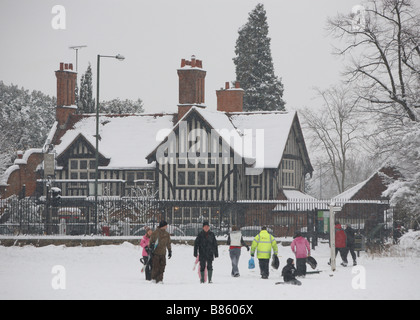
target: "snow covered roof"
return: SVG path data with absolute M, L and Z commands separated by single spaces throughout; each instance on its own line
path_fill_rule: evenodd
M 106 167 L 110 169 L 145 168 L 150 168 L 154 166 L 148 163 L 146 159 L 146 154 L 161 141 L 156 141 L 158 131 L 162 129 L 166 129 L 170 130 L 173 126 L 173 114 L 138 114 L 136 115 L 99 115 L 100 127 L 99 132 L 100 136 L 99 147 L 100 154 L 110 160 L 109 165 Z M 94 147 L 96 144 L 96 119 L 95 114 L 83 117 L 61 136 L 60 141 L 55 147 L 58 157 L 65 152 L 72 143 L 81 135 Z
M 252 141 L 257 141 L 256 138 L 258 131 L 256 130 L 263 130 L 264 138 L 264 168 L 276 168 L 280 165 L 292 125 L 296 115 L 296 112 L 251 112 L 247 113 L 232 113 L 229 117 L 235 127 L 242 132 L 248 129 L 252 129 Z M 251 156 L 256 157 L 256 145 L 254 143 L 253 145 Z
M 254 168 L 278 168 L 282 159 L 289 135 L 291 129 L 296 117 L 296 112 L 270 111 L 272 112 L 246 112 L 228 113 L 201 108 L 197 108 L 193 106 L 179 121 L 173 129 L 174 130 L 193 112 L 197 112 L 209 125 L 211 128 L 216 130 L 222 138 L 232 149 L 236 153 L 247 160 L 247 164 L 254 163 Z M 252 143 L 252 148 L 244 148 L 247 130 L 250 134 L 253 142 L 258 141 L 257 137 L 263 133 L 264 145 L 264 156 L 262 162 L 256 161 L 257 155 L 257 148 L 256 143 Z M 149 156 L 156 152 L 158 145 L 154 150 Z
M 20 169 L 19 165 L 26 165 L 30 156 L 35 153 L 41 153 L 44 151 L 41 149 L 35 148 L 31 148 L 24 152 L 22 156 L 22 159 L 15 159 L 14 164 L 6 169 L 6 171 L 0 177 L 0 186 L 8 186 L 8 182 L 10 175 L 15 171 Z
M 351 200 L 366 184 L 370 181 L 373 176 L 373 174 L 371 177 L 347 190 L 333 198 L 333 200 Z
M 370 177 L 347 190 L 332 199 L 337 201 L 342 200 L 356 200 L 355 197 L 361 190 L 376 178 L 379 177 L 383 183 L 383 178 L 387 177 L 390 178 L 390 177 L 394 178 L 398 177 L 400 173 L 396 171 L 393 167 L 384 166 L 378 170 L 373 173 Z M 380 199 L 382 191 L 376 196 Z M 359 195 L 357 198 L 360 199 Z
M 0 178 L 0 186 L 8 186 L 8 181 L 9 177 L 14 171 L 19 170 L 19 165 L 14 164 L 6 169 L 6 170 Z
M 99 153 L 110 161 L 107 168 L 112 169 L 129 169 L 150 168 L 154 167 L 153 162 L 148 163 L 149 156 L 153 154 L 168 135 L 192 112 L 197 112 L 211 128 L 216 130 L 222 138 L 231 146 L 233 150 L 246 159 L 248 164 L 254 163 L 254 167 L 263 168 L 276 168 L 280 165 L 290 132 L 296 117 L 296 112 L 251 112 L 229 113 L 210 110 L 206 108 L 192 107 L 175 126 L 173 121 L 176 114 L 100 115 L 100 132 Z M 64 132 L 55 146 L 58 157 L 64 153 L 78 137 L 83 136 L 94 149 L 95 143 L 96 119 L 95 115 L 85 115 L 78 118 L 70 129 Z M 242 148 L 243 144 L 235 146 L 235 141 L 244 142 L 246 130 L 252 130 L 252 141 L 256 141 L 257 135 L 264 133 L 264 156 L 263 163 L 255 163 L 257 148 L 254 142 L 252 148 Z M 162 136 L 162 131 L 168 134 Z

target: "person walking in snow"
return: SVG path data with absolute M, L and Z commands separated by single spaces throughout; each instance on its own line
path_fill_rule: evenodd
M 171 239 L 170 235 L 166 230 L 168 225 L 166 221 L 161 221 L 158 228 L 152 234 L 150 240 L 150 247 L 153 251 L 152 265 L 152 269 L 151 278 L 157 283 L 162 282 L 165 270 L 166 264 L 166 251 L 168 251 L 168 259 L 171 259 L 172 255 L 171 243 Z
M 348 255 L 349 251 L 351 255 L 353 260 L 353 266 L 356 266 L 357 264 L 357 257 L 355 251 L 355 231 L 351 226 L 350 224 L 346 224 L 346 230 L 345 228 L 346 238 L 346 254 L 345 252 L 346 260 L 347 260 Z
M 251 247 L 251 257 L 254 257 L 255 251 L 257 251 L 257 257 L 259 261 L 259 265 L 262 279 L 268 279 L 269 275 L 269 263 L 271 256 L 272 250 L 277 257 L 278 253 L 278 248 L 277 243 L 275 239 L 272 235 L 268 233 L 267 229 L 268 228 L 264 226 L 259 234 L 255 237 Z
M 297 276 L 300 277 L 305 277 L 306 275 L 307 269 L 306 267 L 307 257 L 310 256 L 311 251 L 310 247 L 310 243 L 308 242 L 306 238 L 302 237 L 302 236 L 301 232 L 297 231 L 295 235 L 293 240 L 291 244 L 291 249 L 294 254 L 295 254 L 297 266 Z
M 145 276 L 147 281 L 152 281 L 151 276 L 152 264 L 150 261 L 148 265 L 149 256 L 147 252 L 148 251 L 150 247 L 149 246 L 150 238 L 153 232 L 150 228 L 146 227 L 146 233 L 140 242 L 140 246 L 143 248 L 142 257 L 143 255 L 142 262 L 145 265 L 147 265 L 145 271 Z
M 250 250 L 249 246 L 244 242 L 241 231 L 235 226 L 233 226 L 231 232 L 228 237 L 227 241 L 227 245 L 230 245 L 229 249 L 230 257 L 232 264 L 232 270 L 231 275 L 234 277 L 239 277 L 240 275 L 238 266 L 240 257 L 241 255 L 241 250 L 242 246 L 246 247 L 248 251 Z
M 346 255 L 346 244 L 347 238 L 346 234 L 341 225 L 339 222 L 336 222 L 335 227 L 335 255 L 337 256 L 338 252 L 340 252 L 340 255 L 342 259 L 342 261 L 341 265 L 345 267 L 347 267 L 348 263 Z M 331 262 L 330 260 L 329 265 Z
M 218 246 L 216 238 L 214 233 L 210 229 L 209 223 L 206 220 L 203 224 L 203 230 L 200 232 L 195 240 L 194 247 L 194 257 L 199 257 L 201 278 L 200 282 L 204 284 L 205 276 L 205 270 L 207 266 L 208 278 L 208 283 L 212 283 L 213 267 L 213 262 L 214 258 L 218 258 Z
M 287 265 L 283 268 L 282 273 L 283 279 L 285 284 L 289 284 L 296 285 L 300 286 L 302 283 L 298 280 L 296 278 L 297 271 L 294 265 L 294 260 L 291 258 L 290 257 L 287 261 Z

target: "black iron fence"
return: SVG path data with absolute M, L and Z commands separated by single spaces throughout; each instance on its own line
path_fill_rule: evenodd
M 169 224 L 169 231 L 173 236 L 195 237 L 201 229 L 203 221 L 208 221 L 216 235 L 222 236 L 228 234 L 233 225 L 238 226 L 246 237 L 254 237 L 264 225 L 277 237 L 291 237 L 298 231 L 315 242 L 320 238 L 328 238 L 330 230 L 329 216 L 331 200 L 324 201 L 300 199 L 283 201 L 202 202 L 198 201 L 181 202 L 177 201 L 161 201 L 147 197 L 98 197 L 97 211 L 95 211 L 95 197 L 62 197 L 60 201 L 52 201 L 30 198 L 20 199 L 15 196 L 0 201 L 0 235 L 91 235 L 118 236 L 144 236 L 146 227 L 156 228 L 160 220 L 166 220 Z M 349 201 L 338 204 L 342 210 L 336 213 L 336 220 L 343 224 L 349 224 L 360 234 L 369 239 L 383 239 L 393 235 L 393 210 L 385 201 Z

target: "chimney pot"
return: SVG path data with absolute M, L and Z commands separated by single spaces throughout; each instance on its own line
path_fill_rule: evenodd
M 68 63 L 65 63 L 64 65 L 64 69 L 67 70 L 68 70 L 69 66 Z
M 193 106 L 205 108 L 204 104 L 205 98 L 205 81 L 206 71 L 202 69 L 202 61 L 197 59 L 193 54 L 191 60 L 181 59 L 181 69 L 178 69 L 177 71 L 179 78 L 179 95 L 178 116 L 178 120 L 181 119 L 184 114 Z M 183 66 L 191 66 L 191 68 L 186 69 L 182 69 Z
M 243 112 L 243 102 L 244 90 L 228 90 L 230 86 L 230 82 L 225 82 L 225 89 L 221 89 L 216 91 L 217 99 L 217 110 L 223 112 Z M 240 84 L 237 80 L 235 83 L 235 88 L 240 89 L 239 84 Z
M 73 64 L 71 62 L 69 65 L 69 69 L 72 70 L 73 70 Z
M 64 69 L 64 63 L 62 63 L 64 62 L 60 63 L 60 71 L 63 71 Z
M 240 83 L 241 82 L 237 81 L 235 83 L 235 88 L 239 89 L 240 87 Z

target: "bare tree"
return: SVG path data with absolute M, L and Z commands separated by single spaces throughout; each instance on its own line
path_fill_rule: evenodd
M 420 99 L 419 95 L 420 83 L 420 16 L 418 11 L 410 0 L 368 0 L 363 6 L 359 6 L 357 12 L 353 12 L 346 15 L 340 14 L 328 20 L 328 28 L 334 37 L 340 40 L 345 45 L 341 48 L 336 48 L 335 53 L 341 56 L 347 56 L 351 62 L 345 73 L 349 81 L 357 85 L 359 97 L 367 102 L 367 110 L 372 111 L 378 115 L 401 121 L 405 118 L 415 121 L 419 121 Z
M 301 112 L 303 123 L 303 128 L 307 131 L 309 143 L 312 152 L 318 154 L 317 161 L 324 175 L 327 173 L 331 175 L 339 193 L 345 191 L 347 187 L 347 176 L 349 165 L 348 160 L 353 157 L 356 153 L 362 151 L 363 144 L 360 142 L 363 135 L 364 122 L 357 110 L 357 108 L 361 99 L 352 95 L 352 90 L 348 87 L 341 86 L 341 87 L 336 86 L 326 90 L 317 89 L 318 95 L 322 100 L 322 105 L 321 109 L 306 109 Z M 322 178 L 327 181 L 329 180 L 326 176 Z

